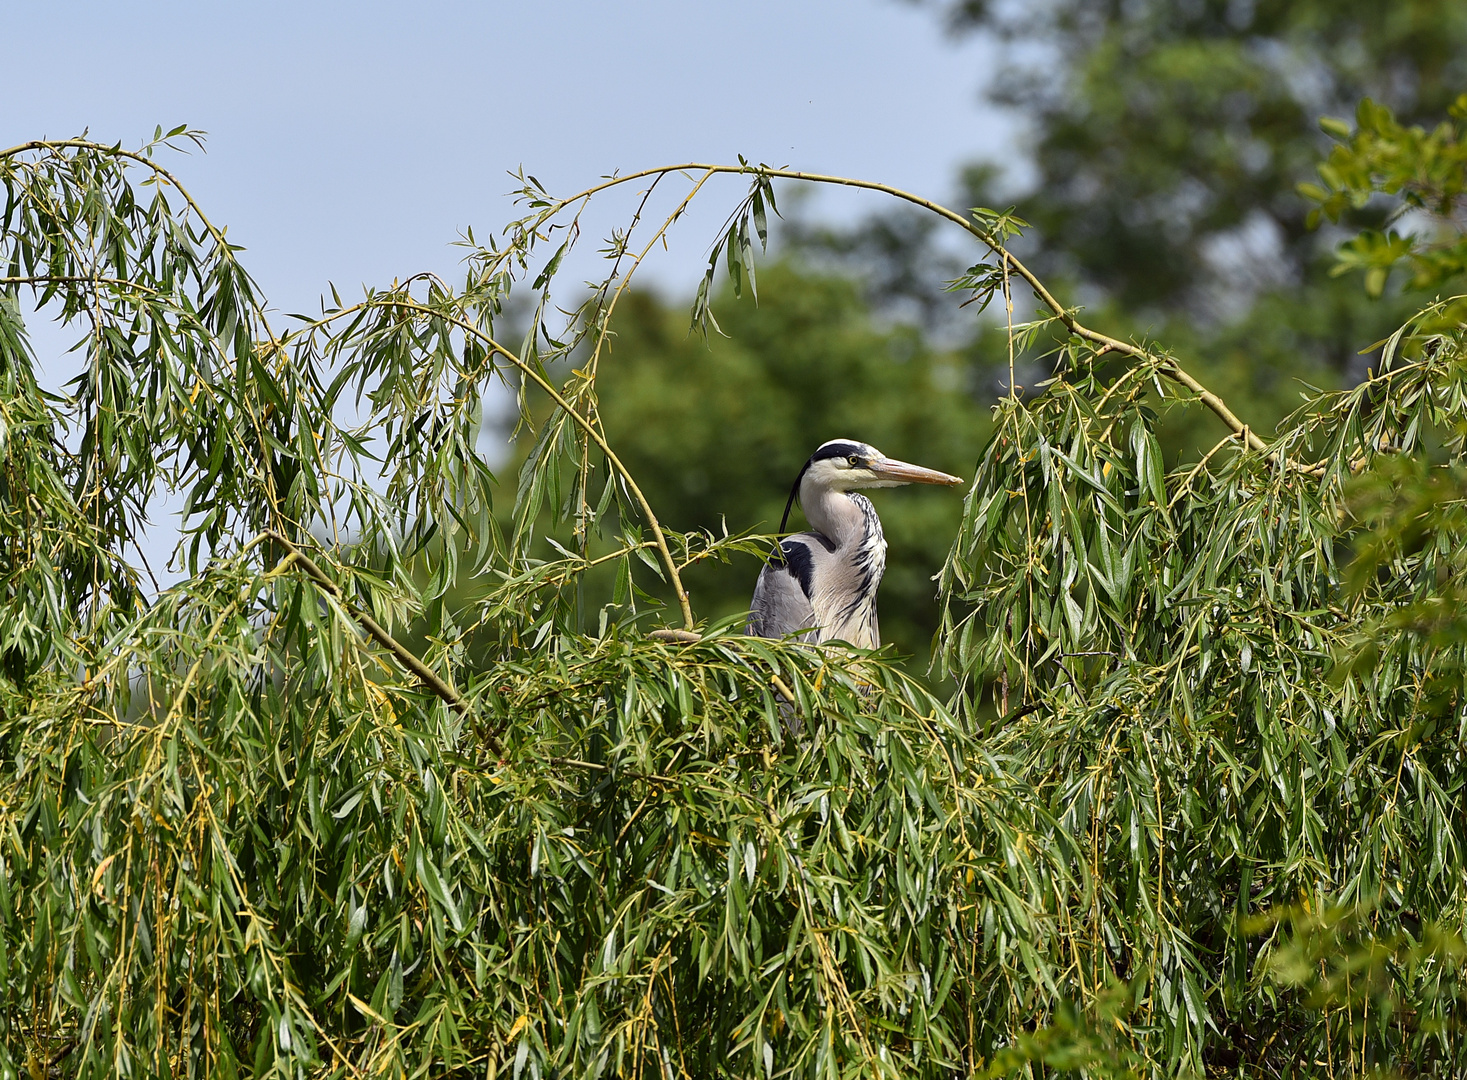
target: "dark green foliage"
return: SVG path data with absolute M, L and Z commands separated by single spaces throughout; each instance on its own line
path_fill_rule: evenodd
M 770 372 L 793 384 L 833 359 L 852 388 L 917 391 L 917 407 L 830 400 L 824 419 L 891 425 L 862 437 L 963 452 L 971 410 L 933 380 L 942 360 L 862 321 L 842 284 L 765 273 L 767 315 L 722 311 L 728 341 L 681 345 L 627 287 L 630 234 L 613 237 L 609 278 L 561 322 L 547 292 L 565 247 L 543 248 L 599 189 L 558 201 L 526 179 L 528 215 L 470 254 L 462 285 L 417 277 L 282 332 L 269 327 L 232 250 L 199 215 L 151 197 L 177 188 L 148 156 L 82 142 L 21 146 L 0 156 L 7 197 L 0 324 L 4 580 L 0 633 L 0 1072 L 39 1075 L 934 1076 L 1015 1074 L 1340 1076 L 1384 1067 L 1443 1077 L 1462 1073 L 1460 942 L 1467 927 L 1466 640 L 1459 613 L 1467 340 L 1443 301 L 1386 341 L 1372 378 L 1346 393 L 1316 393 L 1266 441 L 1163 349 L 1088 330 L 1004 251 L 1003 215 L 933 210 L 989 247 L 966 281 L 1000 303 L 1023 283 L 1047 311 L 1011 328 L 1014 357 L 1051 353 L 1054 378 L 997 404 L 942 575 L 939 661 L 957 687 L 944 703 L 882 656 L 756 640 L 698 620 L 680 584 L 703 562 L 767 549 L 770 537 L 680 529 L 673 481 L 637 480 L 676 410 L 618 413 L 596 386 L 625 377 L 644 405 L 685 369 L 691 386 L 742 385 L 759 411 L 743 451 L 761 454 Z M 82 321 L 77 378 L 60 397 L 40 391 L 18 311 L 27 284 Z M 512 507 L 476 453 L 480 405 L 498 379 L 535 401 Z M 158 485 L 186 496 L 175 586 L 147 592 L 130 556 Z M 715 255 L 752 286 L 752 240 L 775 171 L 740 163 L 752 184 Z M 530 333 L 516 348 L 495 338 L 506 294 L 528 278 L 539 295 Z M 1207 430 L 1208 454 L 1180 467 L 1161 449 L 1165 423 Z M 604 570 L 613 582 L 592 618 L 581 579 Z M 452 601 L 461 578 L 474 577 L 474 603 Z M 391 636 L 413 626 L 417 655 Z
M 1358 1035 L 1368 1032 L 1375 1040 L 1404 1042 L 1396 1059 L 1403 1072 L 1412 1065 L 1426 1075 L 1449 1073 L 1453 1043 L 1461 1039 L 1467 1019 L 1461 975 L 1462 960 L 1467 953 L 1461 937 L 1430 926 L 1384 933 L 1376 912 L 1366 906 L 1333 906 L 1311 912 L 1307 907 L 1286 908 L 1249 921 L 1254 932 L 1281 931 L 1281 940 L 1264 965 L 1269 981 L 1278 986 L 1303 990 L 1309 1007 L 1335 1014 L 1338 1035 L 1325 1066 L 1344 1072 L 1364 1071 L 1352 1050 L 1368 1043 Z M 1401 988 L 1408 987 L 1410 1014 L 1403 1025 L 1398 1014 L 1406 1000 Z M 1338 1052 L 1341 1046 L 1352 1056 L 1342 1057 Z

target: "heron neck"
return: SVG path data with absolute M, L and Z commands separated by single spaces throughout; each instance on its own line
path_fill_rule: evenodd
M 867 530 L 865 516 L 857 504 L 848 493 L 825 489 L 821 490 L 802 490 L 800 502 L 807 520 L 813 529 L 826 537 L 839 549 L 858 542 L 864 538 Z

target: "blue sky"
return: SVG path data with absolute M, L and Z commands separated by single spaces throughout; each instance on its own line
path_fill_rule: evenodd
M 366 3 L 49 2 L 24 4 L 9 0 L 0 10 L 6 46 L 6 93 L 0 100 L 0 146 L 81 134 L 130 146 L 179 123 L 208 132 L 206 153 L 163 158 L 214 221 L 248 250 L 242 259 L 277 312 L 312 311 L 333 282 L 344 296 L 428 269 L 453 279 L 462 252 L 451 245 L 468 226 L 482 239 L 516 216 L 510 173 L 522 166 L 557 194 L 571 194 L 605 174 L 683 161 L 751 161 L 878 180 L 941 199 L 952 190 L 959 165 L 975 157 L 1013 160 L 1016 126 L 979 99 L 992 44 L 947 39 L 934 12 L 897 0 L 677 0 Z M 740 179 L 712 183 L 639 277 L 669 296 L 691 298 L 706 263 L 708 245 L 745 188 Z M 59 387 L 81 361 L 65 352 L 79 335 L 33 317 L 27 321 L 44 382 Z M 827 190 L 803 207 L 808 216 L 847 222 L 884 205 L 879 196 Z M 587 224 L 600 235 L 628 218 L 632 190 Z M 566 270 L 573 280 L 597 274 L 592 234 Z M 163 526 L 143 541 L 160 576 L 171 544 Z M 162 497 L 155 521 L 178 500 Z
M 208 131 L 207 153 L 169 162 L 214 220 L 249 250 L 244 259 L 276 309 L 310 311 L 329 280 L 348 293 L 421 270 L 452 273 L 460 256 L 451 244 L 468 225 L 482 236 L 516 215 L 508 172 L 522 165 L 557 193 L 570 193 L 606 173 L 683 160 L 749 160 L 882 180 L 942 199 L 961 163 L 976 156 L 1010 157 L 1015 128 L 978 98 L 992 46 L 946 38 L 934 12 L 893 0 L 789 0 L 488 3 L 90 3 L 6 4 L 7 94 L 0 106 L 0 145 L 90 131 L 99 140 L 137 144 L 161 125 L 187 124 Z M 691 294 L 713 234 L 743 185 L 730 179 L 689 216 L 647 276 L 669 294 Z M 846 221 L 880 205 L 875 196 L 820 194 L 807 208 L 812 215 Z

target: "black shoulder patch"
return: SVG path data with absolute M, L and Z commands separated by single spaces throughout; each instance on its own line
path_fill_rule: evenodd
M 812 554 L 809 548 L 802 542 L 787 539 L 780 544 L 785 558 L 785 568 L 799 583 L 802 591 L 807 598 L 811 598 L 814 566 Z

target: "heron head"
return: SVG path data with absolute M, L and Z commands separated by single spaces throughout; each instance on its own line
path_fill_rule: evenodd
M 807 462 L 801 480 L 825 489 L 844 492 L 864 489 L 890 487 L 916 483 L 950 486 L 960 485 L 965 481 L 955 476 L 890 458 L 868 444 L 847 439 L 835 439 L 822 444 Z
M 806 484 L 813 491 L 847 492 L 863 489 L 899 486 L 916 483 L 950 486 L 964 484 L 963 480 L 956 476 L 889 458 L 871 445 L 848 439 L 835 439 L 822 444 L 805 464 L 792 487 L 780 528 L 782 534 L 785 530 L 791 509 L 796 498 L 804 500 Z

